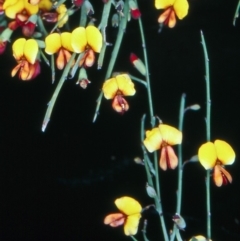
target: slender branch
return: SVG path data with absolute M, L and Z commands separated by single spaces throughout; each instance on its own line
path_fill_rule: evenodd
M 177 196 L 177 200 L 176 213 L 180 214 L 181 212 L 182 194 L 182 184 L 183 172 L 182 153 L 182 144 L 181 144 L 179 145 L 178 146 L 178 183 Z M 178 128 L 182 133 L 183 129 L 183 123 L 184 119 L 185 107 L 186 94 L 182 94 L 180 103 L 179 118 L 179 124 Z M 175 237 L 176 234 L 177 236 L 179 231 L 177 226 L 175 225 L 174 224 L 173 231 L 170 237 L 170 241 L 173 241 Z
M 209 67 L 209 61 L 207 49 L 205 40 L 202 30 L 201 33 L 201 40 L 203 48 L 204 57 L 205 67 L 205 71 L 206 91 L 206 137 L 207 141 L 210 141 L 211 137 L 210 136 L 211 132 L 210 125 L 211 118 L 210 120 L 211 114 L 211 107 L 210 90 L 210 86 Z M 211 238 L 211 214 L 210 195 L 210 170 L 207 170 L 206 173 L 206 197 L 207 225 L 207 237 L 209 241 Z
M 73 62 L 76 55 L 76 53 L 73 53 L 69 61 L 64 69 L 64 70 L 56 88 L 50 101 L 48 105 L 48 107 L 43 121 L 42 128 L 42 132 L 44 132 L 47 126 L 49 121 L 50 121 L 51 114 L 55 103 L 59 93 L 63 85 L 63 84 L 67 78 L 67 76 L 71 67 L 72 63 Z
M 178 146 L 178 182 L 177 199 L 177 204 L 176 213 L 180 214 L 181 212 L 182 194 L 182 178 L 183 174 L 182 159 L 182 144 L 181 144 L 179 145 Z M 185 107 L 186 94 L 182 94 L 181 98 L 179 116 L 179 125 L 178 127 L 181 132 L 183 132 L 183 123 L 184 119 Z
M 150 118 L 151 126 L 153 127 L 155 124 L 155 119 L 153 111 L 152 95 L 151 90 L 150 80 L 149 75 L 149 71 L 147 55 L 147 51 L 146 46 L 145 37 L 143 29 L 142 22 L 141 18 L 138 19 L 139 26 L 141 37 L 143 50 L 144 58 L 144 62 L 146 69 L 146 76 L 147 90 L 148 97 L 149 109 Z
M 147 87 L 147 85 L 146 81 L 143 80 L 139 78 L 132 75 L 129 75 L 131 79 L 136 81 L 140 83 L 146 87 Z
M 235 26 L 236 25 L 236 21 L 239 16 L 240 2 L 240 0 L 239 0 L 238 4 L 236 8 L 233 20 L 233 25 Z
M 111 57 L 105 77 L 105 81 L 106 80 L 110 77 L 113 70 L 120 47 L 122 42 L 123 36 L 124 35 L 127 23 L 127 17 L 122 17 L 119 27 L 117 38 L 115 43 L 114 46 Z M 99 114 L 99 111 L 103 95 L 102 90 L 97 99 L 97 103 L 93 119 L 93 122 L 95 122 Z M 128 1 L 126 1 L 124 5 L 124 16 L 128 16 L 129 6 Z

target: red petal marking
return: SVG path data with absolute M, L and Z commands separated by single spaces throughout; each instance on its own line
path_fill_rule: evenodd
M 124 114 L 129 108 L 129 106 L 127 102 L 123 97 L 121 92 L 118 91 L 118 92 L 114 98 L 112 104 L 113 109 L 117 112 L 121 114 Z
M 229 172 L 228 172 L 221 166 L 220 162 L 215 165 L 213 173 L 213 177 L 215 184 L 219 187 L 223 185 L 227 185 L 227 184 L 232 182 L 232 178 Z
M 118 226 L 123 225 L 126 219 L 126 215 L 125 215 L 121 213 L 113 213 L 115 214 L 110 214 L 106 216 L 104 220 L 104 224 L 109 225 L 113 227 L 117 227 Z
M 131 9 L 131 15 L 133 19 L 137 19 L 141 17 L 141 13 L 139 9 Z
M 80 7 L 83 3 L 84 0 L 73 0 L 72 2 L 76 7 Z
M 0 40 L 0 54 L 4 53 L 5 49 L 6 49 L 7 41 L 1 42 Z
M 138 60 L 138 57 L 133 53 L 130 54 L 130 59 L 131 63 L 132 63 L 137 60 Z
M 174 27 L 176 23 L 176 19 L 175 14 L 173 7 L 170 7 L 168 8 L 162 13 L 158 19 L 158 22 L 168 26 L 168 27 L 172 28 Z
M 175 169 L 177 167 L 178 163 L 178 159 L 172 147 L 164 144 L 164 146 L 162 146 L 161 151 L 160 161 L 159 164 L 162 170 L 167 170 L 168 168 L 171 169 Z

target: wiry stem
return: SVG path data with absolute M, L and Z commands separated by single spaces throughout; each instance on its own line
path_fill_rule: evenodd
M 49 121 L 50 121 L 51 114 L 55 103 L 59 93 L 63 85 L 63 84 L 67 78 L 69 72 L 73 61 L 76 55 L 76 53 L 73 53 L 69 61 L 64 69 L 64 70 L 56 88 L 50 101 L 48 104 L 48 106 L 43 122 L 42 127 L 42 131 L 44 132 L 47 126 Z
M 122 17 L 119 27 L 119 29 L 117 37 L 112 53 L 111 58 L 109 62 L 108 68 L 105 76 L 105 80 L 106 80 L 110 77 L 113 70 L 120 47 L 121 43 L 122 43 L 123 35 L 124 35 L 127 23 L 127 17 L 129 8 L 128 1 L 126 1 L 124 5 L 124 16 L 126 17 Z M 103 94 L 102 90 L 97 99 L 97 103 L 93 119 L 93 122 L 95 122 L 98 116 Z
M 238 4 L 236 8 L 233 20 L 233 25 L 235 26 L 237 18 L 239 17 L 240 1 L 240 0 L 239 0 Z
M 181 144 L 179 145 L 178 146 L 178 183 L 177 196 L 177 200 L 176 213 L 180 214 L 181 212 L 182 194 L 182 182 L 183 172 L 182 153 L 182 144 Z M 181 98 L 179 116 L 179 124 L 178 128 L 182 133 L 183 129 L 183 124 L 185 109 L 185 104 L 186 94 L 182 94 Z M 178 232 L 179 231 L 177 226 L 175 224 L 171 235 L 170 240 L 173 241 L 175 237 L 175 236 Z
M 211 137 L 210 135 L 211 133 L 211 128 L 210 124 L 211 118 L 210 120 L 211 114 L 211 105 L 210 90 L 210 86 L 209 67 L 209 61 L 208 54 L 204 37 L 202 30 L 201 32 L 201 40 L 203 48 L 204 57 L 205 67 L 205 71 L 206 91 L 206 137 L 207 141 L 210 141 Z M 207 237 L 209 241 L 211 238 L 211 216 L 210 197 L 210 170 L 207 170 L 206 173 L 206 198 L 207 218 Z

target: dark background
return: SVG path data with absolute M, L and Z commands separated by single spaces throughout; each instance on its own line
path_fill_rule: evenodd
M 117 198 L 126 195 L 134 197 L 145 207 L 153 202 L 145 193 L 146 175 L 143 167 L 134 163 L 132 158 L 142 155 L 140 145 L 140 120 L 143 114 L 148 112 L 147 97 L 143 87 L 136 83 L 137 94 L 129 98 L 130 110 L 122 116 L 111 110 L 111 102 L 103 99 L 97 123 L 92 123 L 97 98 L 104 80 L 107 62 L 100 72 L 93 68 L 88 72 L 91 85 L 85 90 L 75 85 L 76 79 L 66 81 L 57 100 L 51 119 L 45 133 L 41 133 L 41 126 L 48 102 L 56 86 L 51 84 L 49 69 L 42 63 L 41 75 L 32 81 L 24 83 L 16 78 L 10 78 L 10 71 L 16 64 L 9 44 L 5 54 L 1 56 L 0 80 L 0 159 L 0 241 L 30 240 L 34 241 L 53 240 L 73 241 L 78 240 L 90 241 L 101 240 L 131 240 L 124 236 L 122 227 L 114 229 L 104 225 L 103 220 L 106 215 L 117 211 L 113 201 Z M 154 8 L 153 1 L 142 0 L 139 2 L 144 24 L 153 94 L 154 111 L 167 124 L 177 126 L 180 100 L 182 93 L 187 93 L 186 105 L 198 103 L 202 107 L 200 111 L 187 113 L 184 126 L 183 154 L 185 160 L 196 154 L 199 146 L 205 141 L 205 92 L 203 51 L 200 42 L 200 29 L 204 32 L 210 60 L 211 97 L 212 101 L 212 140 L 223 139 L 230 143 L 236 152 L 237 157 L 234 165 L 226 167 L 233 177 L 233 184 L 217 188 L 211 182 L 212 206 L 212 237 L 214 241 L 229 241 L 240 240 L 239 175 L 239 126 L 240 30 L 240 19 L 236 27 L 231 25 L 238 0 L 190 0 L 189 15 L 183 20 L 178 22 L 174 29 L 165 28 L 159 34 L 157 20 L 160 11 Z M 187 240 L 194 234 L 206 234 L 205 221 L 205 171 L 199 163 L 187 165 L 184 174 L 183 199 L 182 213 L 188 225 L 182 236 Z M 114 71 L 126 71 L 140 77 L 129 61 L 131 51 L 143 58 L 137 20 L 130 20 Z M 168 229 L 172 227 L 171 218 L 175 210 L 176 190 L 177 186 L 176 171 L 160 172 L 162 184 L 162 201 Z M 162 240 L 159 223 L 156 213 L 151 209 L 143 216 L 149 220 L 148 233 L 150 241 Z M 114 42 L 118 30 L 108 27 L 107 36 L 109 42 Z M 100 20 L 102 5 L 100 0 L 95 5 L 96 19 Z M 137 239 L 142 240 L 140 230 Z M 141 221 L 139 230 L 143 227 Z M 108 57 L 111 51 L 109 46 Z

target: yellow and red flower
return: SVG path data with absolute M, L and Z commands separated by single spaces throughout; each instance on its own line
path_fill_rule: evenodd
M 124 225 L 124 231 L 125 235 L 130 236 L 137 234 L 139 221 L 140 221 L 142 208 L 138 201 L 130 197 L 126 196 L 125 196 L 115 200 L 115 204 L 120 211 L 120 213 L 115 213 L 107 215 L 104 220 L 104 224 L 109 225 L 112 227 L 116 227 L 122 225 Z
M 84 64 L 84 67 L 89 67 L 93 65 L 95 59 L 94 52 L 98 52 L 99 53 L 102 47 L 102 36 L 100 32 L 95 26 L 89 26 L 85 28 L 83 27 L 79 27 L 73 30 L 72 33 L 66 32 L 60 34 L 58 33 L 53 33 L 49 35 L 45 38 L 45 43 L 46 45 L 45 52 L 50 55 L 56 53 L 58 53 L 57 61 L 57 65 L 58 69 L 63 69 L 66 64 L 69 60 L 71 56 L 70 52 L 80 53 L 84 52 L 84 56 L 80 62 L 80 66 Z
M 222 140 L 215 140 L 213 144 L 213 142 L 208 142 L 200 146 L 199 150 L 198 151 L 198 155 L 199 161 L 206 170 L 212 169 L 213 167 L 213 179 L 216 185 L 216 186 L 221 187 L 219 186 L 225 185 L 232 182 L 232 178 L 229 172 L 228 172 L 224 169 L 224 165 L 232 165 L 235 160 L 235 153 L 231 146 L 226 142 Z
M 73 52 L 73 49 L 71 43 L 71 33 L 67 32 L 64 32 L 60 34 L 58 33 L 53 33 L 49 35 L 45 38 L 45 42 L 46 46 L 45 48 L 45 52 L 50 55 L 57 53 L 58 53 L 58 56 L 56 60 L 56 64 L 58 69 L 63 69 L 71 57 L 71 53 L 69 52 Z
M 177 168 L 178 163 L 178 159 L 172 147 L 172 145 L 181 144 L 182 140 L 182 132 L 181 132 L 177 129 L 171 126 L 163 124 L 160 124 L 159 126 L 149 131 L 146 131 L 146 137 L 144 141 L 143 142 L 148 151 L 151 152 L 155 151 L 160 149 L 161 151 L 160 156 L 159 165 L 162 170 L 167 170 L 168 168 L 173 169 Z
M 103 39 L 102 40 L 102 35 L 96 26 L 90 25 L 85 28 L 83 27 L 79 27 L 73 30 L 72 32 L 72 36 L 71 43 L 75 53 L 80 53 L 84 52 L 84 55 L 80 62 L 80 66 L 84 65 L 84 67 L 90 67 L 94 64 L 95 60 L 95 56 L 94 52 L 99 53 L 100 53 L 102 47 L 102 43 Z
M 129 76 L 126 74 L 122 74 L 118 75 L 113 78 L 106 80 L 104 83 L 102 90 L 106 99 L 113 99 L 112 106 L 114 110 L 122 114 L 129 109 L 129 106 L 127 102 L 124 98 L 123 96 L 132 96 L 134 95 L 136 91 L 133 83 Z
M 18 75 L 21 80 L 30 80 L 36 77 L 40 72 L 40 65 L 38 59 L 37 61 L 38 49 L 38 45 L 36 40 L 32 39 L 27 40 L 24 38 L 19 38 L 14 42 L 12 46 L 13 54 L 14 58 L 16 59 L 18 63 L 16 67 L 12 70 L 11 75 L 12 77 L 16 75 L 17 71 L 18 72 L 20 73 Z
M 159 23 L 163 23 L 169 27 L 172 28 L 176 25 L 176 16 L 180 19 L 182 19 L 187 15 L 189 7 L 187 0 L 155 0 L 155 7 L 158 9 L 164 9 L 164 12 L 159 16 L 158 21 Z

